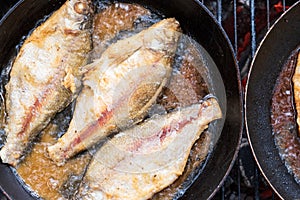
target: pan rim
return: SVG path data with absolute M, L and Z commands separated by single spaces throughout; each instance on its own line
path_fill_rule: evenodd
M 203 3 L 198 0 L 193 0 L 198 3 L 213 20 L 214 22 L 222 33 L 223 37 L 226 39 L 226 43 L 228 46 L 232 55 L 236 71 L 237 74 L 236 74 L 238 82 L 239 94 L 240 105 L 239 105 L 241 112 L 241 118 L 244 119 L 245 115 L 244 105 L 243 100 L 244 99 L 241 81 L 241 76 L 239 68 L 237 63 L 238 63 L 234 49 L 232 44 L 226 32 L 222 26 L 220 24 L 217 19 Z M 218 185 L 208 198 L 209 200 L 213 198 L 215 195 L 220 189 L 224 183 L 230 172 L 233 167 L 236 160 L 237 159 L 240 148 L 243 130 L 244 130 L 244 124 L 245 126 L 244 120 L 241 120 L 240 128 L 238 132 L 239 133 L 238 142 L 237 146 L 236 146 L 234 154 L 230 164 L 227 170 L 222 179 Z
M 4 23 L 4 22 L 13 12 L 20 4 L 22 4 L 24 0 L 19 0 L 10 8 L 9 9 L 3 16 L 0 20 L 0 25 L 1 27 L 2 23 Z

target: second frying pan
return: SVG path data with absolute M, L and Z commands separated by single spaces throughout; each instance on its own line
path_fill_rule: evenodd
M 288 171 L 280 157 L 279 152 L 275 145 L 274 138 L 272 134 L 271 117 L 271 101 L 276 81 L 284 65 L 293 50 L 294 51 L 300 43 L 300 2 L 298 2 L 285 13 L 274 25 L 270 30 L 259 48 L 252 64 L 248 80 L 246 92 L 246 103 L 245 107 L 246 111 L 246 121 L 247 131 L 251 147 L 256 160 L 262 173 L 279 196 L 284 199 L 300 199 L 300 185 L 297 184 L 293 177 Z

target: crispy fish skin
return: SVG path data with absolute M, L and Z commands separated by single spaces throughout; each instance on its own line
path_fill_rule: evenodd
M 300 52 L 299 50 L 298 55 L 297 62 L 294 75 L 293 76 L 292 80 L 293 82 L 294 96 L 296 107 L 297 115 L 297 119 L 298 129 L 300 133 Z
M 221 109 L 216 99 L 210 98 L 202 103 L 190 106 L 166 115 L 162 115 L 156 116 L 139 125 L 118 134 L 104 144 L 94 156 L 92 161 L 89 166 L 78 193 L 75 199 L 81 199 L 90 200 L 95 199 L 99 200 L 110 199 L 134 200 L 147 199 L 151 198 L 153 194 L 158 192 L 172 183 L 181 175 L 184 170 L 190 151 L 194 143 L 208 126 L 210 122 L 222 117 Z
M 64 108 L 76 97 L 81 85 L 82 73 L 79 68 L 87 63 L 87 54 L 91 49 L 91 33 L 87 26 L 88 21 L 92 12 L 91 5 L 88 0 L 70 0 L 64 4 L 46 20 L 43 24 L 36 28 L 23 44 L 14 62 L 10 75 L 10 79 L 6 87 L 6 95 L 7 123 L 5 130 L 7 134 L 6 144 L 0 152 L 0 155 L 3 162 L 16 166 L 28 145 L 29 141 L 37 135 L 49 122 L 53 116 Z
M 171 18 L 160 21 L 151 27 L 129 38 L 119 41 L 111 46 L 102 54 L 101 58 L 88 66 L 86 67 L 91 69 L 85 74 L 84 81 L 84 87 L 76 101 L 76 105 L 71 123 L 67 132 L 60 138 L 56 144 L 48 148 L 49 156 L 59 165 L 63 164 L 65 160 L 90 147 L 111 133 L 126 128 L 131 125 L 135 124 L 142 120 L 151 106 L 155 101 L 163 87 L 167 83 L 172 71 L 171 65 L 177 46 L 177 42 L 180 36 L 179 29 L 179 24 L 175 19 Z

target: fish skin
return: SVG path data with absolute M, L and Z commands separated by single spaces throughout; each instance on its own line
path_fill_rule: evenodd
M 165 115 L 154 116 L 145 122 L 119 133 L 105 143 L 97 152 L 94 156 L 89 166 L 79 189 L 76 199 L 89 200 L 95 199 L 99 200 L 103 199 L 111 199 L 115 200 L 119 199 L 126 200 L 149 199 L 156 193 L 173 183 L 183 172 L 191 149 L 194 143 L 208 126 L 210 122 L 222 117 L 221 109 L 216 99 L 210 98 L 202 103 L 193 105 Z
M 87 25 L 93 12 L 90 0 L 69 0 L 64 4 L 46 20 L 43 24 L 36 28 L 23 44 L 13 64 L 10 75 L 10 79 L 6 87 L 6 106 L 7 118 L 5 130 L 7 135 L 6 143 L 0 152 L 2 162 L 15 166 L 17 165 L 24 153 L 29 143 L 49 122 L 54 116 L 58 112 L 65 108 L 77 95 L 81 87 L 82 74 L 80 67 L 87 64 L 87 55 L 91 49 L 91 33 Z
M 60 165 L 64 164 L 65 160 L 90 147 L 113 132 L 121 130 L 137 123 L 142 120 L 151 106 L 170 78 L 172 69 L 171 67 L 173 58 L 177 47 L 177 42 L 180 35 L 179 30 L 179 24 L 175 19 L 171 18 L 158 22 L 148 29 L 141 32 L 129 38 L 119 41 L 111 46 L 102 54 L 101 58 L 88 66 L 89 71 L 84 76 L 84 86 L 79 96 L 76 101 L 76 105 L 71 123 L 68 130 L 58 141 L 55 145 L 48 147 L 49 157 Z

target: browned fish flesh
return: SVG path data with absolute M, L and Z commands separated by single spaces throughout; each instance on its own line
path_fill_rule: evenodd
M 297 62 L 295 70 L 295 72 L 292 79 L 293 81 L 294 96 L 296 107 L 297 115 L 297 119 L 298 129 L 300 133 L 300 51 L 298 54 Z
M 91 58 L 92 60 L 100 58 L 101 55 L 107 48 L 110 44 L 112 39 L 117 36 L 120 31 L 125 31 L 132 30 L 137 19 L 141 17 L 146 15 L 150 15 L 150 11 L 139 5 L 123 3 L 114 3 L 103 10 L 94 16 L 93 25 L 93 34 L 92 38 L 93 42 L 93 49 Z
M 102 55 L 100 59 L 86 67 L 91 69 L 84 75 L 84 87 L 76 101 L 76 105 L 71 123 L 67 132 L 60 138 L 56 144 L 48 148 L 49 155 L 58 165 L 79 152 L 90 147 L 113 132 L 121 130 L 139 122 L 143 119 L 161 91 L 168 81 L 172 70 L 172 61 L 174 57 L 179 37 L 179 24 L 175 19 L 171 18 L 160 21 L 149 28 L 127 39 L 121 40 L 116 43 L 111 45 Z
M 211 98 L 201 103 L 196 104 L 165 115 L 156 115 L 145 122 L 119 133 L 105 143 L 94 156 L 92 161 L 81 184 L 78 195 L 76 199 L 100 200 L 111 199 L 133 200 L 148 199 L 154 194 L 158 192 L 172 183 L 181 175 L 184 170 L 191 148 L 202 132 L 207 128 L 209 123 L 222 117 L 221 109 L 216 99 Z
M 92 13 L 91 3 L 87 0 L 68 0 L 47 20 L 33 31 L 31 35 L 26 39 L 19 52 L 13 64 L 10 75 L 10 79 L 6 87 L 6 100 L 7 124 L 5 129 L 7 134 L 6 144 L 0 152 L 1 159 L 4 163 L 8 163 L 14 166 L 18 163 L 20 159 L 32 138 L 36 137 L 41 130 L 46 126 L 54 115 L 66 107 L 77 95 L 81 85 L 82 74 L 80 67 L 87 64 L 87 55 L 91 48 L 91 34 L 88 26 L 90 17 Z

